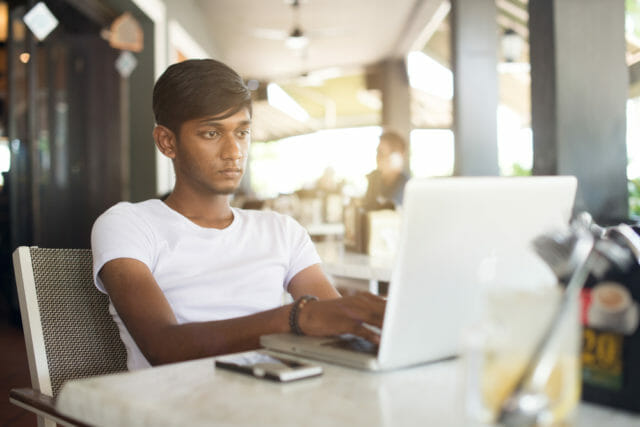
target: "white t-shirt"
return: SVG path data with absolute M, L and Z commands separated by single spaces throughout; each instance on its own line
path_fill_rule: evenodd
M 303 269 L 321 261 L 305 229 L 290 217 L 273 212 L 233 209 L 234 220 L 224 230 L 200 227 L 158 199 L 137 203 L 121 202 L 110 208 L 97 219 L 92 230 L 93 272 L 95 284 L 100 291 L 106 292 L 98 274 L 106 262 L 118 258 L 133 258 L 147 265 L 172 308 L 179 323 L 210 321 L 244 316 L 276 307 L 282 304 L 282 296 L 292 278 Z M 111 303 L 110 312 L 118 327 L 128 355 L 128 368 L 132 370 L 150 366 L 135 343 Z

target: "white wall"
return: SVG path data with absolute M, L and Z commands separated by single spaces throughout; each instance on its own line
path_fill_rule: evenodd
M 173 43 L 177 47 L 191 58 L 200 57 L 220 58 L 219 50 L 215 43 L 214 37 L 209 30 L 208 24 L 203 13 L 198 3 L 194 0 L 164 0 L 167 9 L 168 33 L 168 39 L 169 45 Z M 169 52 L 169 61 L 171 62 L 171 52 Z

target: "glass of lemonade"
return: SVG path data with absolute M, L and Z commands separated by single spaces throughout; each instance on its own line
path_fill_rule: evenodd
M 486 303 L 481 320 L 468 331 L 465 341 L 466 348 L 465 359 L 465 388 L 467 412 L 474 420 L 489 424 L 495 423 L 499 415 L 501 406 L 514 390 L 536 345 L 549 325 L 561 293 L 558 287 L 534 290 L 502 290 L 489 293 L 486 298 Z M 549 404 L 547 409 L 540 414 L 539 425 L 558 426 L 570 425 L 574 411 L 580 398 L 581 378 L 579 358 L 580 342 L 579 300 L 570 303 L 566 314 L 558 327 L 556 338 L 550 348 L 554 357 L 554 365 L 549 375 L 543 379 L 536 389 L 546 394 Z

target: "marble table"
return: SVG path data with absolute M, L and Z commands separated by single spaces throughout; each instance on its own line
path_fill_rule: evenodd
M 89 424 L 100 426 L 173 426 L 179 425 L 200 426 L 222 425 L 245 426 L 426 426 L 466 426 L 473 425 L 465 416 L 461 383 L 461 362 L 455 360 L 385 373 L 372 373 L 323 364 L 325 371 L 323 376 L 286 384 L 263 380 L 216 368 L 212 358 L 208 358 L 138 371 L 71 381 L 64 385 L 57 399 L 57 408 L 62 413 Z M 583 427 L 628 427 L 640 425 L 640 416 L 584 403 L 578 408 L 575 426 Z

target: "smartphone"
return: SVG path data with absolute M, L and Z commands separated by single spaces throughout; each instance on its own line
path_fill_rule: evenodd
M 215 364 L 216 368 L 225 369 L 253 376 L 257 378 L 267 379 L 280 382 L 288 382 L 322 375 L 323 371 L 322 367 L 317 365 L 309 364 L 261 352 L 252 352 L 239 355 L 222 356 L 215 359 Z

